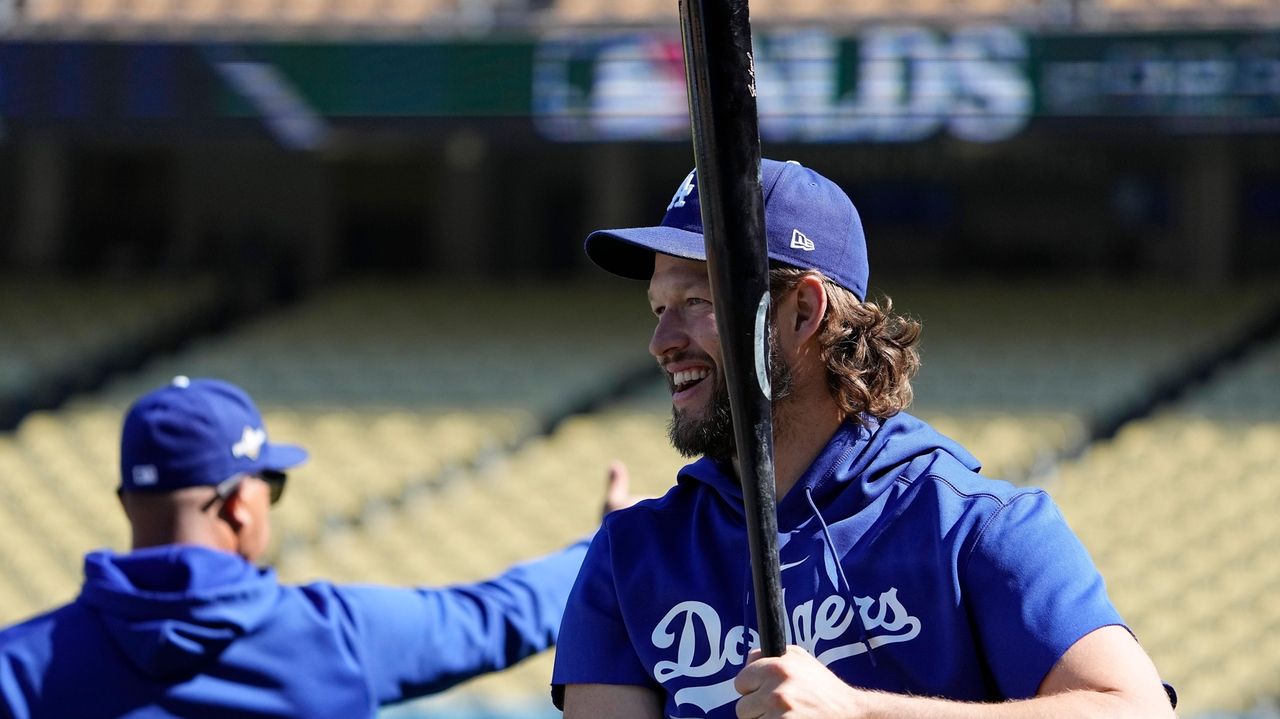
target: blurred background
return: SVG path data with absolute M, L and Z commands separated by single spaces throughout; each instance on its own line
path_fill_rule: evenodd
M 624 459 L 641 494 L 661 494 L 682 462 L 664 440 L 669 401 L 646 347 L 651 325 L 643 285 L 606 276 L 587 265 L 580 242 L 591 229 L 655 223 L 692 163 L 675 0 L 0 0 L 0 623 L 17 621 L 75 596 L 84 550 L 128 545 L 115 497 L 119 419 L 129 400 L 179 374 L 223 377 L 245 386 L 263 406 L 272 435 L 313 451 L 281 504 L 273 563 L 289 582 L 320 578 L 412 584 L 475 580 L 567 543 L 595 527 L 607 462 Z M 873 292 L 924 323 L 923 364 L 912 410 L 971 448 L 990 475 L 1048 487 L 1102 568 L 1113 598 L 1182 700 L 1183 717 L 1280 717 L 1280 15 L 1277 0 L 753 0 L 764 155 L 802 161 L 842 184 L 860 209 L 870 242 Z M 550 718 L 548 655 L 437 698 L 384 712 L 400 719 Z

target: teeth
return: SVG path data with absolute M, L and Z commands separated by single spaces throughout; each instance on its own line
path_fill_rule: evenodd
M 703 379 L 709 375 L 709 370 L 703 369 L 697 369 L 695 370 L 685 370 L 674 373 L 672 377 L 673 382 L 677 387 L 699 380 Z

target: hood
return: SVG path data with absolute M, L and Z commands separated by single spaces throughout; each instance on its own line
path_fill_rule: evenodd
M 981 469 L 978 460 L 956 442 L 942 435 L 917 418 L 906 413 L 899 413 L 883 421 L 868 417 L 866 427 L 847 419 L 789 492 L 778 500 L 778 524 L 780 532 L 790 530 L 814 515 L 806 495 L 811 495 L 817 506 L 825 508 L 834 503 L 841 505 L 842 516 L 850 516 L 868 505 L 893 485 L 900 476 L 911 481 L 925 473 L 935 461 L 951 459 L 974 471 Z M 681 469 L 678 480 L 706 483 L 712 487 L 738 517 L 742 515 L 742 490 L 730 464 L 705 457 Z
M 204 547 L 169 545 L 120 554 L 105 551 L 90 553 L 85 560 L 85 583 L 79 600 L 98 613 L 111 639 L 139 670 L 149 677 L 171 681 L 198 672 L 238 638 L 255 630 L 268 616 L 280 591 L 273 570 L 258 568 L 236 555 Z

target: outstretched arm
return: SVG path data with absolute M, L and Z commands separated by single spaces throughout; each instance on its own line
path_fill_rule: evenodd
M 584 539 L 558 552 L 512 567 L 488 581 L 437 588 L 412 589 L 365 586 L 338 586 L 333 589 L 348 616 L 352 642 L 380 704 L 434 693 L 476 676 L 506 668 L 555 644 L 568 597 L 587 550 L 588 541 Z M 603 507 L 605 513 L 630 503 L 626 473 L 610 472 Z
M 756 652 L 734 682 L 742 697 L 737 706 L 738 719 L 870 719 L 874 717 L 894 717 L 902 719 L 1036 719 L 1055 717 L 1114 719 L 1174 717 L 1172 710 L 1153 663 L 1124 627 L 1110 626 L 1095 630 L 1072 645 L 1046 676 L 1035 698 L 998 704 L 976 704 L 869 691 L 847 685 L 800 647 L 790 646 L 783 657 L 763 658 Z

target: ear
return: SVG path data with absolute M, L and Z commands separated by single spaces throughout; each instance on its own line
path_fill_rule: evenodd
M 828 307 L 828 299 L 825 285 L 819 277 L 809 274 L 801 278 L 792 292 L 794 307 L 791 314 L 792 324 L 791 330 L 795 335 L 794 342 L 797 347 L 803 345 L 812 339 L 819 332 Z
M 255 518 L 250 506 L 246 492 L 250 483 L 246 480 L 240 483 L 235 489 L 222 503 L 218 513 L 219 517 L 238 535 L 242 535 L 245 530 L 253 526 Z
M 234 546 L 229 549 L 251 562 L 257 562 L 266 551 L 271 538 L 269 487 L 266 482 L 255 478 L 246 478 L 224 502 L 220 510 L 219 517 L 234 536 Z

